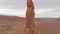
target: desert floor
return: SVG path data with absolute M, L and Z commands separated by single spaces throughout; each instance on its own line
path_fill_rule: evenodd
M 0 16 L 0 34 L 24 34 L 25 22 L 26 24 L 25 18 L 18 17 L 14 16 Z M 35 20 L 35 24 L 37 32 L 37 34 L 60 34 L 60 19 L 58 18 L 36 18 Z

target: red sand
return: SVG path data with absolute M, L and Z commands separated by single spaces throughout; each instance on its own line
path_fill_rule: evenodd
M 24 34 L 24 29 L 25 25 L 26 21 L 25 23 L 25 18 L 18 17 L 14 16 L 0 16 L 0 34 Z M 41 18 L 36 18 L 35 21 L 35 25 L 37 30 L 35 30 L 39 33 L 37 34 L 60 34 L 60 20 L 59 22 L 60 19 L 56 18 L 43 18 L 39 19 Z

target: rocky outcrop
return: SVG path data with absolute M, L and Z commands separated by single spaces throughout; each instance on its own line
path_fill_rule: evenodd
M 26 17 L 26 22 L 25 33 L 23 34 L 36 34 L 37 30 L 36 32 L 35 25 L 35 16 L 34 9 L 34 5 L 32 1 L 33 0 L 27 0 L 27 6 Z

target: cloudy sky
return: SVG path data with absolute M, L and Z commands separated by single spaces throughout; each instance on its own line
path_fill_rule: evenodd
M 35 17 L 37 18 L 48 17 L 49 18 L 50 17 L 55 18 L 53 17 L 58 18 L 60 18 L 60 0 L 33 0 L 35 7 Z M 25 14 L 26 16 L 25 12 L 26 14 L 26 0 L 0 0 L 0 15 L 6 15 L 13 16 L 26 17 Z

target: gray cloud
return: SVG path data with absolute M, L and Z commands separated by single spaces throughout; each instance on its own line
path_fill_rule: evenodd
M 55 16 L 56 17 L 60 17 L 59 13 L 60 15 L 60 0 L 33 0 L 35 6 L 36 18 L 45 17 L 50 17 Z M 7 15 L 16 16 L 25 17 L 25 16 L 26 12 L 25 14 L 26 10 L 26 0 L 0 0 L 0 15 Z
M 60 0 L 34 0 L 35 6 L 36 8 L 41 9 L 41 8 L 44 9 L 44 8 L 47 9 L 51 8 L 55 8 L 59 7 L 60 9 Z
M 12 9 L 21 9 L 26 8 L 26 1 L 24 0 L 0 0 L 0 6 L 1 8 Z
M 25 9 L 26 7 L 26 0 L 0 0 L 0 8 L 4 8 L 11 9 Z M 60 0 L 33 0 L 35 7 L 35 8 L 40 9 L 44 9 L 44 8 L 48 9 L 49 8 L 53 8 L 60 7 Z

